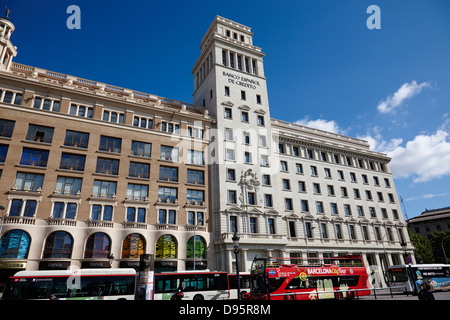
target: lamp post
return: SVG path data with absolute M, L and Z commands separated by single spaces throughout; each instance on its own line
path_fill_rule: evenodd
M 237 292 L 238 300 L 241 300 L 240 289 L 240 285 L 239 266 L 239 261 L 238 257 L 239 251 L 239 242 L 240 238 L 237 234 L 236 232 L 235 232 L 232 238 L 234 250 L 235 258 L 236 262 L 236 266 L 237 286 Z
M 411 278 L 413 283 L 414 294 L 417 294 L 418 290 L 417 289 L 416 283 L 412 270 L 411 263 L 408 263 L 408 267 L 407 272 L 409 274 L 408 279 Z M 404 241 L 403 240 L 400 244 L 402 248 L 404 251 L 404 256 L 407 258 L 404 260 L 407 260 L 409 255 L 408 256 L 407 247 L 407 243 Z

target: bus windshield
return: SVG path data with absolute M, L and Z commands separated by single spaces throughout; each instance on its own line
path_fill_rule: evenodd
M 408 281 L 406 270 L 405 268 L 395 268 L 397 269 L 392 269 L 388 270 L 389 281 L 392 282 L 404 282 Z

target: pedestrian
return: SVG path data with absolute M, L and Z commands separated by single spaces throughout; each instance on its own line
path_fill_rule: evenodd
M 53 294 L 50 295 L 50 300 L 58 300 L 60 299 Z
M 423 283 L 422 285 L 422 289 L 419 294 L 418 296 L 419 300 L 426 301 L 436 300 L 435 299 L 433 294 L 431 291 L 431 287 L 429 283 Z

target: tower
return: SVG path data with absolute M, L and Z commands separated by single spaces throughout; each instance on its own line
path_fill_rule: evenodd
M 17 47 L 13 46 L 10 38 L 15 29 L 15 27 L 9 19 L 10 10 L 6 9 L 5 17 L 0 18 L 0 71 L 9 71 L 11 66 L 13 57 L 17 56 Z
M 214 248 L 217 258 L 217 269 L 233 272 L 235 262 L 232 253 L 232 237 L 235 232 L 240 236 L 241 248 L 240 269 L 245 271 L 255 256 L 266 256 L 270 247 L 275 245 L 279 248 L 280 244 L 271 236 L 281 223 L 279 215 L 274 209 L 274 201 L 277 197 L 275 188 L 267 192 L 277 161 L 273 161 L 272 133 L 267 90 L 263 62 L 264 54 L 259 47 L 253 45 L 252 33 L 250 28 L 217 15 L 200 43 L 201 54 L 192 71 L 194 78 L 194 104 L 203 106 L 216 120 L 216 127 L 211 136 L 213 142 L 210 148 L 211 198 L 210 202 L 212 211 Z M 261 235 L 256 240 L 255 235 Z

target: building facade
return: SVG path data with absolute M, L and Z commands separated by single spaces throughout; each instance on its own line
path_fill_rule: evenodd
M 139 255 L 146 253 L 155 254 L 155 267 L 157 271 L 168 271 L 213 268 L 213 253 L 210 249 L 208 171 L 204 150 L 208 145 L 208 136 L 213 120 L 202 108 L 148 94 L 12 62 L 11 45 L 11 22 L 0 18 L 2 51 L 0 78 L 0 198 L 2 216 L 0 254 L 0 270 L 3 279 L 20 269 L 31 270 L 104 267 L 138 267 Z
M 450 207 L 444 207 L 446 208 L 441 208 L 429 210 L 428 209 L 423 212 L 418 216 L 417 216 L 406 221 L 412 232 L 415 234 L 421 235 L 426 237 L 433 233 L 438 232 L 444 232 L 450 229 Z
M 239 266 L 241 271 L 248 271 L 254 256 L 315 257 L 361 254 L 374 271 L 382 274 L 387 265 L 404 263 L 403 243 L 410 255 L 412 250 L 386 155 L 371 151 L 366 141 L 301 126 L 271 118 L 263 60 L 265 55 L 260 48 L 253 45 L 253 34 L 248 26 L 217 16 L 202 39 L 200 56 L 192 69 L 194 77 L 194 100 L 191 104 L 12 62 L 17 52 L 10 39 L 14 27 L 8 19 L 1 18 L 0 91 L 0 203 L 4 206 L 0 237 L 0 271 L 4 277 L 21 269 L 64 269 L 68 267 L 136 267 L 141 253 L 154 254 L 156 271 L 176 271 L 205 268 L 233 272 L 236 268 L 232 239 L 235 233 L 240 236 Z
M 214 156 L 210 161 L 211 174 L 210 181 L 212 228 L 212 241 L 216 253 L 217 268 L 232 272 L 237 265 L 233 250 L 232 236 L 236 233 L 240 236 L 241 249 L 238 257 L 240 270 L 248 271 L 254 256 L 293 257 L 323 257 L 347 254 L 361 254 L 368 265 L 381 276 L 388 265 L 405 263 L 405 252 L 400 244 L 406 243 L 408 253 L 412 255 L 412 246 L 409 240 L 389 165 L 390 160 L 386 155 L 371 151 L 366 141 L 301 126 L 271 118 L 263 60 L 264 54 L 259 47 L 254 46 L 250 28 L 217 15 L 202 40 L 201 54 L 192 71 L 195 83 L 194 104 L 203 105 L 216 120 L 215 130 L 211 132 L 211 146 Z

